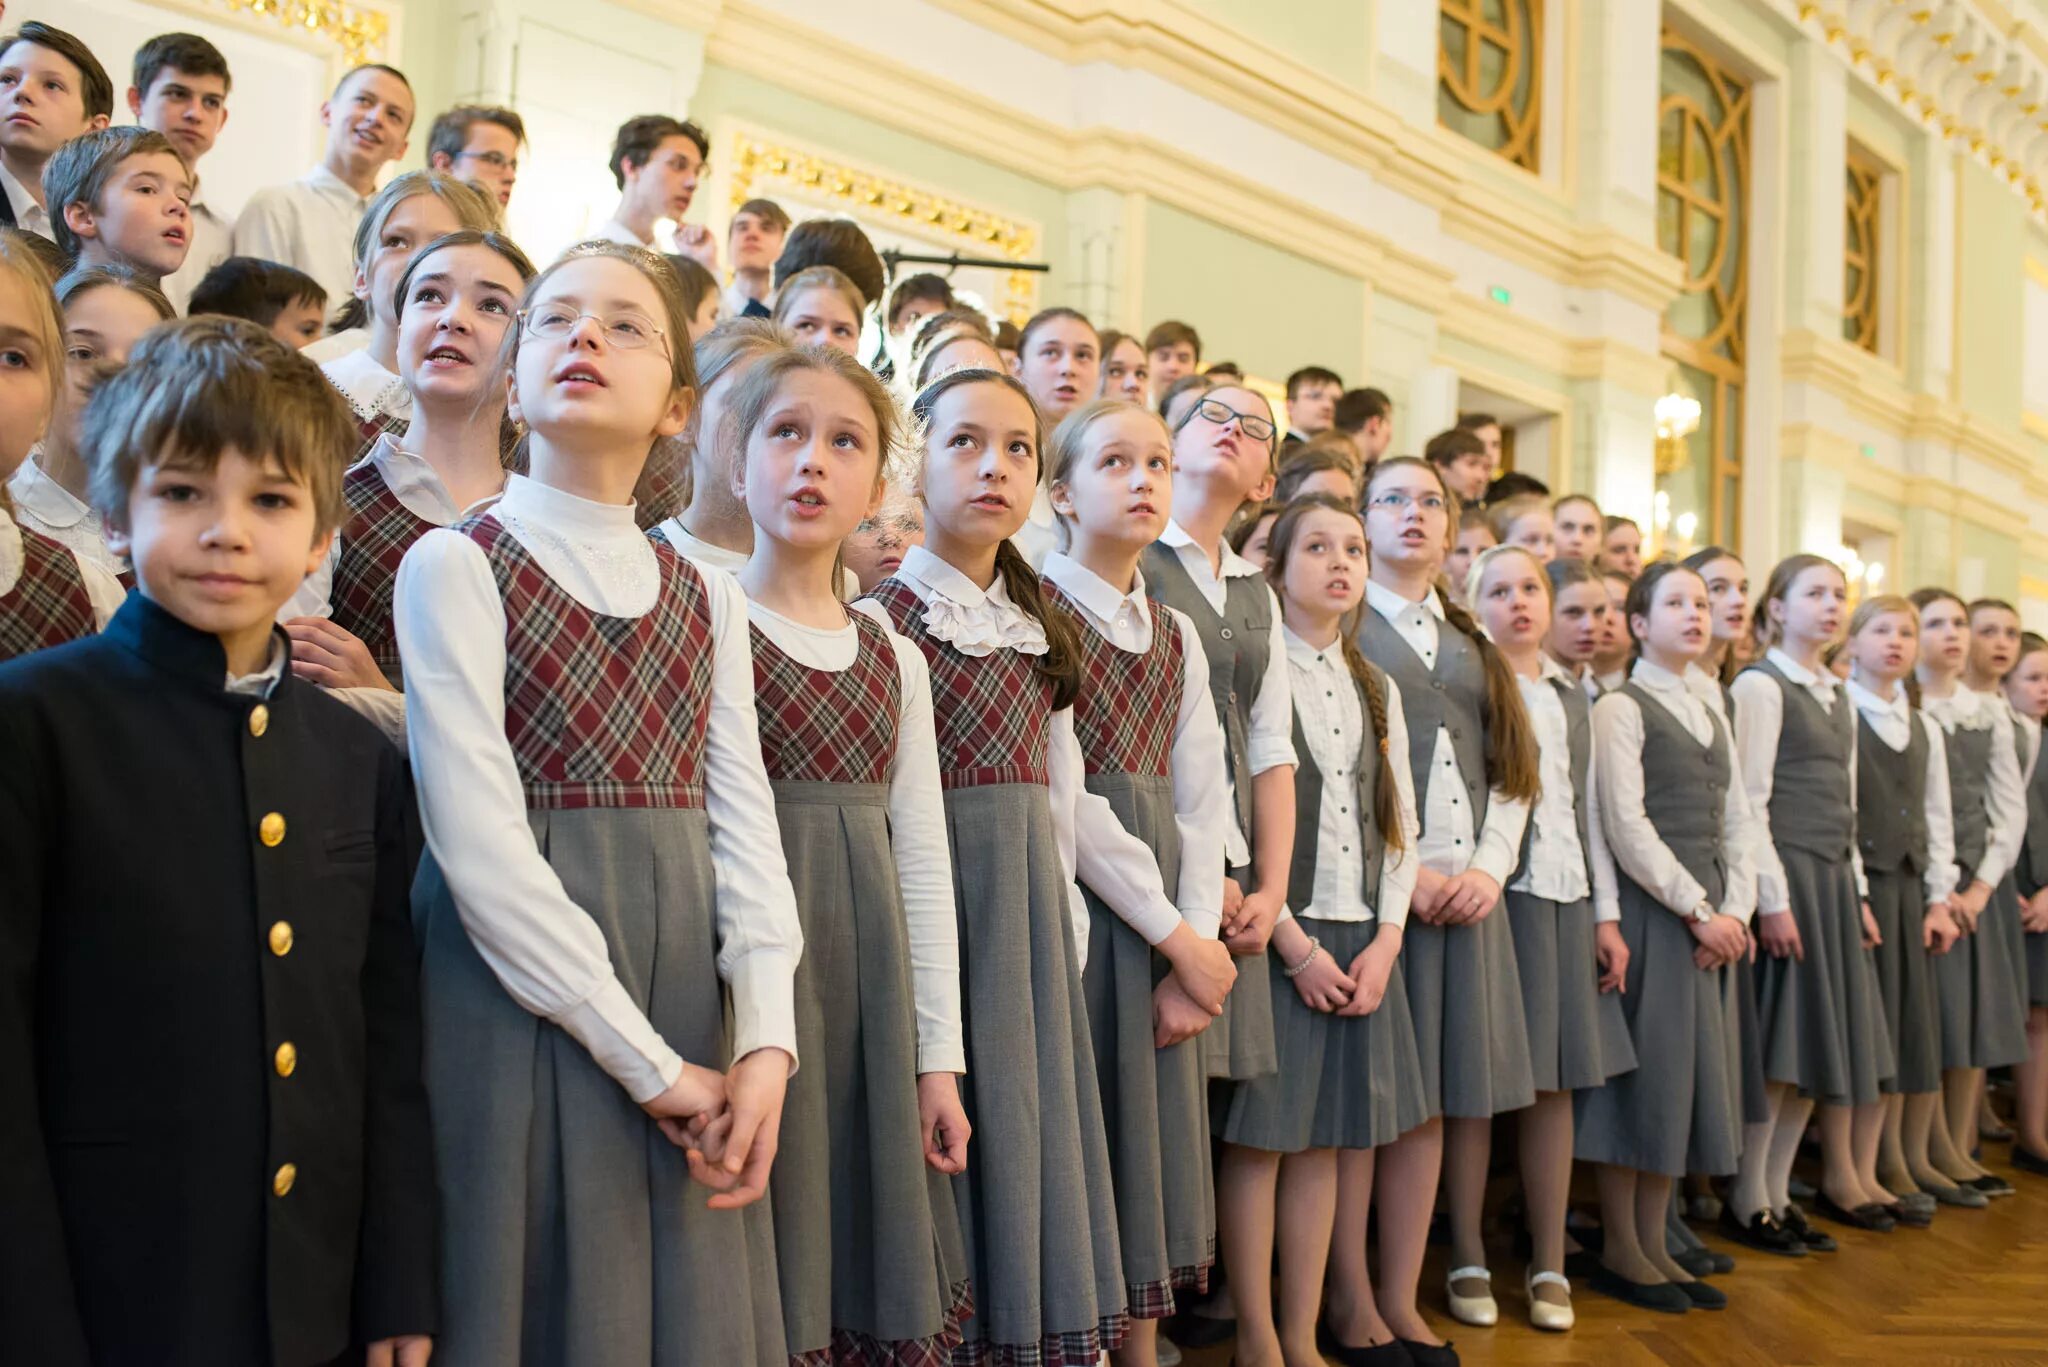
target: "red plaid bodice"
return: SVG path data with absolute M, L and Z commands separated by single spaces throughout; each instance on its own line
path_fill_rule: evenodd
M 504 722 L 530 808 L 702 808 L 703 767 L 711 697 L 713 643 L 709 596 L 697 571 L 665 545 L 654 545 L 662 585 L 655 606 L 639 618 L 606 617 L 585 607 L 554 581 L 497 519 L 483 514 L 458 524 L 487 554 L 507 618 Z
M 20 577 L 12 589 L 0 597 L 0 660 L 6 660 L 96 633 L 97 620 L 79 565 L 72 552 L 60 543 L 25 528 L 19 528 L 24 560 Z
M 1074 710 L 1074 726 L 1088 775 L 1112 773 L 1169 777 L 1171 752 L 1184 689 L 1184 648 L 1179 627 L 1166 606 L 1148 599 L 1152 627 L 1150 648 L 1141 654 L 1117 648 L 1089 625 L 1077 604 L 1054 585 L 1046 583 L 1047 595 L 1076 618 L 1082 643 L 1082 690 Z
M 896 748 L 901 706 L 901 677 L 884 629 L 863 613 L 851 613 L 858 643 L 853 665 L 840 671 L 817 670 L 787 655 L 765 632 L 750 626 L 759 727 L 765 767 L 770 779 L 848 784 L 886 784 Z
M 1047 756 L 1052 687 L 1036 673 L 1033 657 L 1002 648 L 986 656 L 970 657 L 930 635 L 924 625 L 925 604 L 912 588 L 892 578 L 881 583 L 867 596 L 882 606 L 898 633 L 916 643 L 927 658 L 931 674 L 935 725 L 943 788 L 952 789 L 1015 783 L 1048 784 Z
M 373 463 L 366 462 L 349 469 L 342 482 L 347 514 L 339 534 L 339 548 L 329 597 L 332 621 L 362 640 L 379 667 L 395 685 L 400 680 L 400 664 L 393 619 L 395 577 L 404 554 L 417 539 L 438 525 L 412 512 L 402 504 Z

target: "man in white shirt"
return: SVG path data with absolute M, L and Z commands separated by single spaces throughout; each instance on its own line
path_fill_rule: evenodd
M 65 141 L 110 125 L 113 86 L 107 73 L 86 45 L 69 33 L 39 22 L 30 22 L 0 41 L 0 226 L 15 227 L 54 240 L 53 224 L 44 202 L 42 175 L 48 160 Z
M 192 290 L 211 268 L 232 254 L 232 220 L 205 204 L 197 164 L 211 149 L 227 121 L 231 75 L 224 55 L 204 37 L 186 33 L 156 35 L 135 52 L 132 83 L 127 92 L 128 107 L 138 123 L 167 137 L 185 159 L 193 176 L 188 228 L 191 242 L 183 265 L 160 281 L 162 290 L 181 314 L 187 311 Z
M 660 113 L 629 118 L 617 131 L 609 165 L 622 194 L 612 217 L 592 233 L 594 237 L 663 252 L 672 251 L 695 258 L 716 276 L 718 272 L 716 241 L 706 227 L 681 222 L 708 167 L 709 138 L 693 123 Z M 665 245 L 657 235 L 657 225 L 665 220 L 674 222 L 673 240 Z
M 345 300 L 353 293 L 353 236 L 384 167 L 404 154 L 415 108 L 413 92 L 404 75 L 388 65 L 370 64 L 350 70 L 319 110 L 328 131 L 323 161 L 296 182 L 266 188 L 252 196 L 233 230 L 234 253 L 289 264 L 312 276 L 326 291 L 329 301 Z

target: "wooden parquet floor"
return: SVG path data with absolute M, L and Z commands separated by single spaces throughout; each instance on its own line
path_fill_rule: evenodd
M 1875 1235 L 1816 1222 L 1838 1238 L 1840 1252 L 1794 1260 L 1751 1252 L 1702 1230 L 1707 1244 L 1737 1257 L 1737 1270 L 1713 1281 L 1731 1297 L 1728 1310 L 1668 1316 L 1635 1309 L 1576 1287 L 1577 1327 L 1569 1334 L 1542 1334 L 1528 1327 L 1521 1265 L 1504 1245 L 1491 1251 L 1502 1324 L 1488 1331 L 1460 1326 L 1442 1308 L 1443 1249 L 1434 1249 L 1424 1277 L 1425 1304 L 1439 1333 L 1453 1340 L 1466 1367 L 1512 1364 L 1549 1367 L 1822 1367 L 1838 1364 L 1904 1364 L 1915 1367 L 2048 1365 L 2048 1180 L 2016 1173 L 2004 1162 L 2005 1146 L 1986 1145 L 1985 1163 L 2012 1181 L 2019 1191 L 1981 1211 L 1941 1209 L 1931 1228 Z M 1228 1346 L 1186 1355 L 1188 1367 L 1226 1367 Z

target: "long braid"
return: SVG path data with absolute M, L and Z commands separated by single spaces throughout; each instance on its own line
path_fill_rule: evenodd
M 1013 604 L 1041 625 L 1047 639 L 1048 650 L 1034 661 L 1034 671 L 1052 687 L 1054 711 L 1074 706 L 1082 689 L 1081 646 L 1078 630 L 1070 615 L 1044 597 L 1039 576 L 1007 538 L 996 547 L 996 569 Z
M 1486 696 L 1483 716 L 1487 783 L 1510 799 L 1528 801 L 1536 798 L 1541 780 L 1534 729 L 1521 698 L 1519 683 L 1511 665 L 1480 628 L 1468 611 L 1450 598 L 1440 583 L 1435 589 L 1447 623 L 1465 636 L 1479 653 L 1486 679 Z
M 1341 632 L 1342 654 L 1349 669 L 1364 693 L 1379 757 L 1373 801 L 1375 822 L 1385 846 L 1393 851 L 1406 848 L 1399 818 L 1399 794 L 1393 764 L 1407 764 L 1407 757 L 1390 755 L 1386 693 L 1377 671 L 1370 665 L 1357 645 L 1353 630 Z

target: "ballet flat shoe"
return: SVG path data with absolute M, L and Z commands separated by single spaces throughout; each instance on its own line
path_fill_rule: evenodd
M 1725 1206 L 1718 1224 L 1723 1234 L 1746 1247 L 1784 1257 L 1805 1257 L 1807 1249 L 1797 1232 L 1781 1223 L 1769 1210 L 1760 1210 L 1744 1221 L 1737 1217 L 1731 1207 Z
M 1437 1345 L 1430 1345 L 1415 1341 L 1396 1338 L 1396 1344 L 1406 1351 L 1414 1367 L 1460 1367 L 1460 1358 L 1450 1341 Z
M 1361 1347 L 1347 1347 L 1333 1341 L 1319 1346 L 1319 1352 L 1326 1358 L 1342 1367 L 1412 1367 L 1413 1359 L 1401 1341 L 1392 1340 L 1384 1344 Z
M 1815 1199 L 1815 1212 L 1830 1221 L 1870 1232 L 1890 1233 L 1895 1229 L 1896 1223 L 1883 1207 L 1874 1203 L 1868 1203 L 1852 1209 L 1841 1207 L 1824 1192 Z
M 1930 1186 L 1923 1188 L 1938 1204 L 1967 1209 L 1984 1209 L 1989 1203 L 1989 1197 L 1972 1187 L 1957 1185 Z
M 1482 1266 L 1469 1266 L 1455 1269 L 1447 1276 L 1445 1285 L 1450 1314 L 1461 1323 L 1477 1327 L 1493 1327 L 1498 1323 L 1499 1315 L 1498 1305 L 1490 1291 L 1490 1273 Z M 1454 1288 L 1458 1282 L 1476 1280 L 1489 1284 L 1487 1290 L 1479 1296 L 1465 1296 L 1458 1294 Z
M 2008 1180 L 1994 1174 L 1987 1174 L 1963 1185 L 1973 1188 L 1991 1198 L 1999 1198 L 2013 1195 L 2016 1191 Z
M 1695 1308 L 1705 1310 L 1722 1310 L 1727 1308 L 1729 1302 L 1726 1293 L 1702 1281 L 1695 1281 L 1676 1284 L 1678 1290 L 1687 1297 Z
M 1933 1211 L 1917 1205 L 1909 1206 L 1902 1201 L 1896 1201 L 1879 1207 L 1900 1227 L 1913 1228 L 1929 1228 L 1933 1221 Z
M 1588 1282 L 1594 1291 L 1636 1307 L 1669 1314 L 1684 1314 L 1693 1308 L 1693 1301 L 1676 1285 L 1669 1283 L 1638 1283 L 1625 1278 L 1609 1269 L 1603 1264 L 1595 1269 Z
M 1836 1252 L 1839 1246 L 1834 1237 L 1813 1226 L 1807 1218 L 1804 1209 L 1796 1203 L 1791 1203 L 1779 1222 L 1796 1236 L 1810 1252 Z
M 2015 1143 L 2010 1156 L 2011 1165 L 2020 1171 L 2036 1176 L 2048 1176 L 2048 1158 L 2037 1154 L 2023 1144 Z
M 1918 1209 L 1931 1215 L 1937 1207 L 1938 1203 L 1930 1193 L 1919 1190 L 1897 1195 L 1897 1203 L 1910 1210 Z
M 1734 1261 L 1730 1256 L 1702 1247 L 1690 1249 L 1671 1255 L 1673 1261 L 1689 1274 L 1697 1278 L 1723 1274 L 1733 1270 Z
M 1568 1278 L 1556 1272 L 1530 1272 L 1524 1280 L 1530 1308 L 1530 1322 L 1535 1329 L 1556 1332 L 1568 1331 L 1574 1327 L 1575 1315 L 1569 1300 L 1571 1288 Z M 1537 1298 L 1535 1290 L 1540 1283 L 1562 1286 L 1568 1300 L 1563 1305 Z
M 1203 1316 L 1191 1310 L 1183 1310 L 1170 1317 L 1162 1323 L 1162 1333 L 1183 1349 L 1203 1349 L 1234 1339 L 1236 1326 L 1235 1318 L 1226 1319 Z

